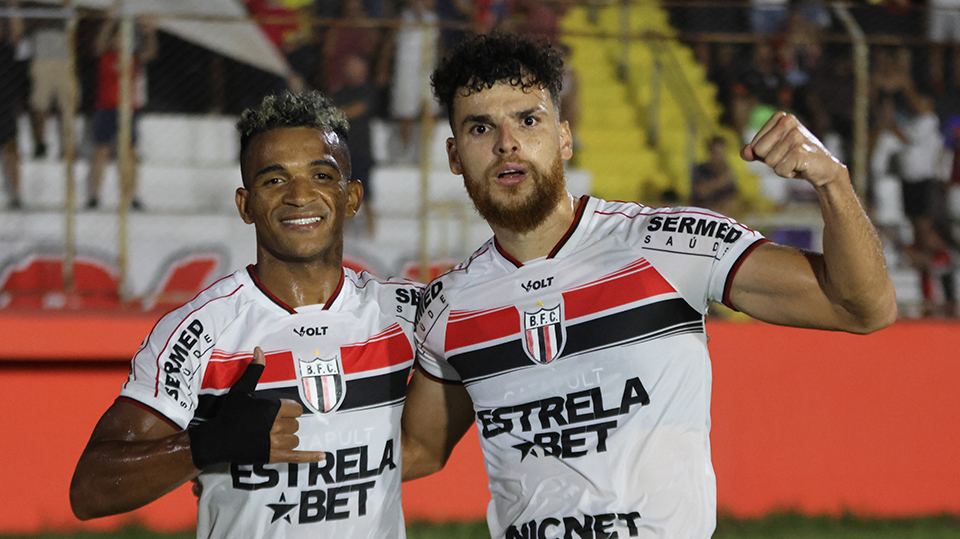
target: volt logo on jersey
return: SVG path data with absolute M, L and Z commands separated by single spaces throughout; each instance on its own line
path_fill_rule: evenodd
M 336 410 L 343 402 L 346 391 L 346 386 L 343 376 L 343 370 L 339 354 L 327 359 L 316 357 L 310 361 L 298 360 L 298 367 L 300 382 L 299 389 L 303 402 L 312 410 L 317 413 L 328 413 Z
M 521 311 L 524 350 L 530 359 L 539 364 L 547 364 L 560 356 L 566 341 L 566 330 L 563 322 L 562 303 L 549 308 L 540 303 L 541 309 L 531 312 Z

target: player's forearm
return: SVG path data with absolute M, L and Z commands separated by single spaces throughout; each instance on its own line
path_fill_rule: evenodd
M 200 474 L 193 464 L 188 434 L 184 431 L 158 440 L 129 442 L 125 441 L 92 441 L 85 450 L 77 466 L 70 488 L 70 502 L 75 515 L 82 520 L 118 514 L 139 508 L 157 499 Z
M 415 445 L 408 439 L 403 439 L 401 444 L 402 450 L 402 481 L 407 481 L 427 476 L 440 471 L 445 465 L 446 459 L 439 455 L 431 457 L 431 455 L 421 447 L 414 448 Z
M 861 206 L 850 181 L 845 168 L 842 177 L 817 188 L 824 221 L 823 242 L 823 258 L 824 266 L 819 277 L 826 294 L 834 305 L 845 313 L 850 326 L 840 329 L 860 333 L 869 333 L 889 326 L 896 318 L 897 311 L 895 291 L 887 270 L 882 245 L 875 229 Z

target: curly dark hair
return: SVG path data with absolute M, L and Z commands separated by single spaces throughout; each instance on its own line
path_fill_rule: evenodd
M 550 93 L 551 99 L 559 112 L 562 84 L 563 62 L 561 55 L 548 42 L 537 42 L 511 34 L 494 33 L 469 37 L 456 46 L 440 61 L 431 78 L 434 95 L 441 105 L 445 107 L 451 122 L 453 114 L 452 105 L 458 91 L 466 96 L 487 89 L 502 81 L 525 89 L 538 85 L 545 87 Z
M 246 182 L 246 175 L 243 171 L 250 142 L 257 135 L 277 128 L 310 127 L 320 130 L 336 133 L 349 165 L 349 150 L 347 146 L 349 124 L 343 111 L 333 105 L 331 101 L 318 91 L 310 91 L 294 94 L 287 92 L 279 96 L 271 95 L 265 97 L 257 109 L 245 109 L 236 125 L 240 135 L 240 157 L 242 176 Z

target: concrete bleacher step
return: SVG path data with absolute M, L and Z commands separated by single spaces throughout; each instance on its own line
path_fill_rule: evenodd
M 137 192 L 148 210 L 152 212 L 171 213 L 235 213 L 234 192 L 241 184 L 239 165 L 235 164 L 212 166 L 165 165 L 146 161 L 138 167 Z M 61 162 L 48 160 L 38 161 L 27 159 L 21 163 L 21 198 L 26 208 L 45 210 L 62 208 L 66 200 L 65 165 Z M 106 167 L 103 175 L 100 196 L 100 209 L 111 210 L 117 207 L 120 197 L 119 175 L 115 161 Z M 82 209 L 87 199 L 87 181 L 88 161 L 77 161 L 74 170 L 75 207 Z M 3 193 L 3 201 L 5 205 L 7 194 Z

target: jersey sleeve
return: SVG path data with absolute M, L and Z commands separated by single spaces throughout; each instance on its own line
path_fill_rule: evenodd
M 386 313 L 393 316 L 402 329 L 412 351 L 416 349 L 414 326 L 417 308 L 424 286 L 420 283 L 411 281 L 395 282 L 390 280 L 390 286 L 384 286 L 385 295 L 379 299 L 381 306 L 390 312 Z
M 629 241 L 685 299 L 689 304 L 703 314 L 712 301 L 728 305 L 729 286 L 741 263 L 755 247 L 766 241 L 762 235 L 730 218 L 705 209 L 680 207 L 656 209 L 645 218 L 632 223 Z
M 446 327 L 450 310 L 448 298 L 444 290 L 444 283 L 443 279 L 437 279 L 425 288 L 418 307 L 415 327 L 416 337 L 416 366 L 424 371 L 427 375 L 440 381 L 455 382 L 461 382 L 460 375 L 447 360 L 445 352 L 445 339 Z
M 132 360 L 127 382 L 123 386 L 120 396 L 134 400 L 158 412 L 181 428 L 187 428 L 197 407 L 200 382 L 201 358 L 200 350 L 204 349 L 203 341 L 209 338 L 208 331 L 189 304 L 169 313 L 159 321 Z

